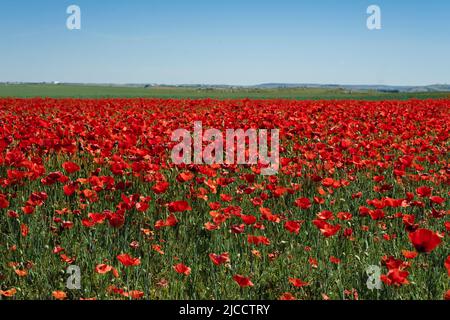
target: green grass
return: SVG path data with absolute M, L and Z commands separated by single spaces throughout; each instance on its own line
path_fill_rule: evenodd
M 283 228 L 283 224 L 267 224 L 263 233 L 256 230 L 247 230 L 249 234 L 263 234 L 271 239 L 272 246 L 253 246 L 246 243 L 246 235 L 234 235 L 229 232 L 233 219 L 216 232 L 205 231 L 202 226 L 208 218 L 208 205 L 203 201 L 192 201 L 193 211 L 176 215 L 181 223 L 175 228 L 168 228 L 157 231 L 152 239 L 144 237 L 138 226 L 152 226 L 168 210 L 151 201 L 147 213 L 130 212 L 125 227 L 118 230 L 112 228 L 106 223 L 90 229 L 81 226 L 80 217 L 56 215 L 55 210 L 66 207 L 77 208 L 77 200 L 67 198 L 54 186 L 42 186 L 38 180 L 28 185 L 16 188 L 18 198 L 11 205 L 9 209 L 20 212 L 20 203 L 26 199 L 32 190 L 46 191 L 50 199 L 32 215 L 20 218 L 30 227 L 30 235 L 26 238 L 20 237 L 19 220 L 7 218 L 5 213 L 0 216 L 2 234 L 0 240 L 8 245 L 0 248 L 1 259 L 0 270 L 5 287 L 18 287 L 17 299 L 49 299 L 53 290 L 66 291 L 71 299 L 94 296 L 100 299 L 120 298 L 112 294 L 107 294 L 107 287 L 111 285 L 144 291 L 147 299 L 276 299 L 282 292 L 293 292 L 296 296 L 314 300 L 321 299 L 321 292 L 326 293 L 334 299 L 344 299 L 343 290 L 357 288 L 361 299 L 440 299 L 448 286 L 443 261 L 446 253 L 444 244 L 428 257 L 418 256 L 409 278 L 413 285 L 399 288 L 384 286 L 382 291 L 370 290 L 366 287 L 367 277 L 364 272 L 369 265 L 379 265 L 381 257 L 388 253 L 400 253 L 401 249 L 411 247 L 399 219 L 385 221 L 389 231 L 400 236 L 392 241 L 374 241 L 374 237 L 381 238 L 385 232 L 379 228 L 378 222 L 355 216 L 351 224 L 355 231 L 355 242 L 335 237 L 326 240 L 309 221 L 303 225 L 299 235 L 288 234 Z M 343 211 L 358 212 L 358 207 L 365 204 L 365 199 L 350 202 L 351 194 L 359 190 L 368 190 L 375 184 L 362 174 L 353 188 L 336 190 L 335 199 L 342 199 L 332 207 L 335 212 Z M 66 265 L 61 262 L 59 256 L 51 253 L 52 248 L 58 244 L 65 248 L 67 255 L 76 258 L 75 264 L 82 269 L 82 291 L 66 290 Z M 292 204 L 298 195 L 288 195 L 282 199 L 272 199 L 264 205 L 278 212 L 288 212 L 291 217 L 314 217 L 315 213 L 330 207 L 314 204 L 311 209 L 301 211 Z M 186 187 L 175 183 L 176 172 L 166 172 L 173 187 L 165 194 L 155 198 L 165 202 L 177 199 L 186 192 Z M 106 208 L 113 209 L 115 204 L 121 201 L 120 192 L 106 192 L 114 201 L 106 201 L 104 197 L 98 202 L 89 204 L 89 212 L 101 212 Z M 140 267 L 122 267 L 113 257 L 123 251 L 143 258 Z M 208 258 L 210 252 L 230 252 L 232 259 L 231 268 L 214 266 Z M 76 223 L 73 229 L 62 232 L 48 232 L 53 218 L 70 219 Z M 99 275 L 94 272 L 94 265 L 105 262 L 119 268 L 121 278 L 115 279 L 110 275 Z M 230 278 L 236 273 L 252 275 L 256 287 L 241 290 Z M 22 270 L 28 260 L 35 264 L 26 278 L 18 278 L 6 263 L 11 261 L 22 263 L 17 267 Z M 178 262 L 174 256 L 194 269 L 188 278 L 174 273 L 172 266 Z M 149 194 L 149 186 L 132 177 L 132 188 L 127 191 L 131 194 Z M 294 289 L 286 280 L 294 275 L 311 282 L 311 286 L 301 289 Z M 252 195 L 244 195 L 241 207 L 244 212 L 256 214 L 257 209 L 249 203 Z M 79 161 L 86 168 L 76 176 L 86 178 L 93 169 L 91 160 L 87 158 Z M 61 160 L 53 157 L 47 164 L 49 172 L 61 169 Z M 328 260 L 331 254 L 341 258 L 344 262 L 337 266 L 330 264 Z M 161 244 L 166 254 L 157 254 L 151 247 L 152 242 Z M 319 269 L 309 268 L 309 256 L 319 260 Z M 301 195 L 313 198 L 315 188 L 305 188 Z M 235 183 L 219 191 L 232 195 L 236 188 Z M 159 279 L 168 279 L 170 284 L 168 288 L 158 288 Z M 130 241 L 137 241 L 141 244 L 138 250 L 129 249 Z M 271 263 L 267 257 L 277 251 L 280 257 Z M 258 249 L 262 256 L 259 260 L 251 254 L 251 249 Z M 399 199 L 403 196 L 402 190 L 397 190 L 391 195 Z M 433 265 L 433 272 L 427 271 L 422 265 L 427 263 Z M 419 216 L 423 213 L 419 207 L 409 211 Z M 220 201 L 219 194 L 209 197 L 210 202 Z M 433 229 L 439 228 L 437 220 L 430 220 Z M 6 249 L 15 244 L 19 249 L 13 252 Z M 363 225 L 369 226 L 370 232 L 360 231 Z M 305 252 L 304 246 L 312 246 L 313 252 Z M 351 223 L 342 223 L 343 227 L 349 227 Z M 301 178 L 298 183 L 306 183 Z
M 450 92 L 399 93 L 388 93 L 373 91 L 365 91 L 351 92 L 347 90 L 339 89 L 285 88 L 287 89 L 247 89 L 243 88 L 235 89 L 210 89 L 188 88 L 166 87 L 153 87 L 149 88 L 137 87 L 104 86 L 84 85 L 66 85 L 32 84 L 8 85 L 0 84 L 0 97 L 30 98 L 35 97 L 68 98 L 175 98 L 185 99 L 187 98 L 196 99 L 208 98 L 221 99 L 241 99 L 245 98 L 258 99 L 285 99 L 308 100 L 324 100 L 344 99 L 367 100 L 387 100 L 396 99 L 400 100 L 413 99 L 450 98 Z

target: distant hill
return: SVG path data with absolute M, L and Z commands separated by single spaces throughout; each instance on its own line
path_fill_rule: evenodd
M 365 92 L 392 93 L 412 94 L 417 93 L 445 93 L 450 92 L 450 85 L 446 84 L 437 84 L 422 86 L 402 86 L 380 85 L 356 85 L 334 84 L 295 83 L 266 83 L 246 86 L 221 84 L 178 84 L 172 85 L 152 83 L 127 83 L 123 84 L 113 83 L 65 83 L 57 81 L 51 82 L 42 82 L 38 83 L 22 82 L 0 82 L 0 86 L 5 88 L 13 86 L 17 87 L 40 88 L 47 87 L 51 88 L 64 87 L 69 88 L 88 87 L 94 89 L 117 88 L 140 89 L 163 90 L 198 90 L 202 91 L 219 90 L 257 91 L 266 90 L 319 90 L 334 91 L 338 90 L 349 93 L 361 93 Z
M 410 93 L 419 92 L 450 92 L 450 85 L 444 84 L 439 84 L 424 86 L 401 86 L 379 85 L 352 85 L 330 84 L 314 84 L 302 83 L 298 84 L 282 83 L 267 83 L 254 86 L 254 87 L 259 88 L 269 89 L 286 88 L 312 88 L 335 89 L 341 89 L 355 91 L 366 91 L 370 90 L 384 92 L 412 92 Z

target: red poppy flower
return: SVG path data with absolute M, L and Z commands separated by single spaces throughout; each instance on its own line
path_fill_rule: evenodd
M 70 257 L 65 254 L 60 254 L 60 257 L 61 261 L 66 262 L 67 264 L 71 264 L 77 259 L 74 257 Z
M 68 173 L 71 174 L 76 172 L 80 170 L 80 167 L 76 164 L 72 162 L 66 162 L 62 164 L 63 169 Z
M 14 270 L 16 274 L 20 277 L 24 277 L 28 275 L 28 274 L 27 270 L 24 270 L 16 269 Z
M 60 246 L 55 246 L 52 251 L 53 254 L 57 254 L 63 252 L 64 250 L 65 249 Z
M 230 227 L 232 233 L 237 234 L 241 234 L 245 232 L 245 224 L 241 224 L 239 225 L 232 225 L 231 228 Z
M 450 290 L 449 290 L 445 293 L 444 298 L 444 300 L 449 301 L 450 301 Z
M 78 184 L 74 183 L 70 183 L 72 184 L 65 185 L 64 184 L 63 191 L 66 196 L 70 196 L 74 194 L 78 188 Z
M 258 245 L 262 244 L 267 246 L 270 245 L 270 240 L 266 237 L 262 236 L 258 236 L 248 235 L 247 240 L 249 244 L 253 244 Z
M 296 299 L 291 293 L 287 292 L 285 293 L 283 293 L 279 298 L 279 300 L 285 300 L 287 301 L 292 300 L 296 300 Z
M 427 253 L 433 251 L 442 241 L 440 237 L 435 233 L 430 230 L 426 229 L 419 229 L 409 234 L 409 238 L 413 245 L 417 251 L 423 253 Z
M 328 210 L 323 210 L 325 211 L 320 212 L 316 215 L 318 219 L 323 220 L 329 220 L 333 219 L 333 214 L 332 212 Z
M 33 213 L 35 209 L 33 206 L 24 206 L 26 207 L 22 207 L 22 212 L 23 210 L 24 214 L 29 215 L 33 214 Z
M 222 201 L 227 202 L 231 202 L 233 199 L 233 197 L 229 195 L 225 194 L 220 194 L 220 197 Z
M 119 211 L 117 212 L 111 213 L 107 215 L 107 218 L 110 225 L 114 228 L 120 228 L 124 225 L 125 221 L 125 216 L 123 212 Z
M 0 296 L 9 297 L 13 297 L 17 292 L 18 291 L 14 288 L 10 288 L 12 289 L 4 290 L 6 291 L 0 290 Z
M 294 287 L 298 287 L 298 288 L 306 286 L 310 285 L 309 284 L 308 282 L 301 281 L 300 279 L 296 278 L 289 278 L 289 283 L 291 283 Z
M 333 256 L 332 255 L 329 259 L 331 263 L 333 263 L 337 265 L 341 263 L 341 260 L 338 258 Z
M 369 213 L 370 217 L 374 220 L 380 220 L 384 218 L 385 216 L 385 214 L 383 210 L 379 209 L 374 209 L 376 210 L 370 210 Z
M 405 258 L 410 259 L 415 259 L 413 258 L 417 257 L 418 253 L 415 251 L 402 250 L 402 253 Z
M 0 208 L 5 209 L 9 207 L 9 202 L 6 197 L 6 196 L 0 193 Z
M 245 277 L 241 275 L 238 274 L 233 276 L 234 281 L 241 287 L 250 287 L 254 286 L 254 285 L 251 280 L 247 277 Z
M 194 174 L 193 173 L 188 171 L 189 172 L 183 172 L 178 175 L 176 179 L 180 182 L 186 182 L 192 180 L 194 178 Z
M 25 224 L 21 224 L 20 226 L 21 234 L 24 238 L 25 237 L 28 235 L 29 231 L 29 229 L 27 225 Z
M 160 182 L 153 186 L 152 189 L 156 194 L 160 194 L 165 193 L 167 189 L 168 189 L 170 184 L 167 182 Z
M 134 258 L 127 254 L 121 254 L 117 256 L 117 260 L 118 260 L 125 266 L 136 266 L 140 265 L 141 262 L 139 258 Z
M 19 218 L 19 214 L 17 212 L 10 210 L 9 209 L 7 213 L 8 217 L 13 218 Z
M 221 206 L 222 205 L 218 202 L 212 202 L 208 204 L 211 210 L 218 210 Z
M 338 212 L 340 213 L 336 213 L 338 214 L 336 215 L 338 219 L 342 220 L 347 221 L 352 219 L 352 214 L 348 212 Z
M 109 272 L 113 269 L 113 267 L 105 264 L 100 264 L 95 267 L 95 271 L 100 274 L 105 274 Z
M 404 270 L 396 269 L 390 269 L 387 275 L 381 275 L 380 279 L 386 284 L 389 285 L 399 286 L 407 284 L 409 284 L 409 282 L 407 279 L 408 275 L 409 277 L 409 272 Z
M 226 263 L 230 261 L 229 255 L 230 254 L 226 252 L 219 255 L 213 253 L 209 254 L 209 256 L 212 262 L 216 265 L 220 265 Z
M 331 178 L 326 178 L 322 180 L 322 185 L 325 187 L 329 187 L 333 186 L 334 182 L 335 181 Z
M 288 231 L 292 233 L 298 234 L 300 230 L 301 226 L 301 223 L 298 221 L 287 221 L 284 226 L 284 228 Z
M 281 219 L 280 218 L 278 215 L 273 214 L 271 209 L 269 208 L 260 207 L 259 209 L 263 219 L 269 221 L 277 223 L 279 223 Z
M 397 259 L 392 256 L 386 257 L 388 256 L 383 256 L 382 260 L 382 264 L 386 266 L 389 270 L 394 269 L 405 269 L 409 267 L 410 265 L 410 263 L 409 262 L 405 262 L 400 259 Z
M 441 197 L 437 196 L 431 196 L 430 199 L 433 203 L 440 204 L 444 203 L 445 201 L 445 199 Z
M 162 255 L 166 254 L 165 253 L 162 249 L 160 245 L 154 244 L 152 245 L 152 249 Z
M 300 208 L 303 209 L 309 209 L 311 207 L 311 203 L 309 199 L 307 198 L 299 198 L 295 201 L 295 205 Z
M 308 260 L 309 263 L 312 268 L 318 268 L 318 263 L 317 259 L 310 257 Z
M 330 237 L 336 234 L 341 228 L 341 227 L 339 224 L 335 225 L 330 224 L 325 221 L 321 220 L 313 220 L 313 223 L 320 231 L 325 237 Z
M 65 300 L 67 298 L 67 294 L 65 292 L 61 291 L 53 291 L 52 294 L 53 297 L 58 300 Z
M 126 292 L 122 295 L 125 297 L 129 297 L 136 300 L 138 299 L 142 299 L 144 296 L 144 292 L 137 290 L 131 290 L 133 291 Z
M 82 219 L 82 225 L 88 228 L 90 228 L 94 227 L 96 223 L 93 221 L 89 219 Z
M 173 227 L 177 225 L 179 221 L 177 219 L 174 214 L 170 214 L 166 220 L 158 220 L 155 224 L 155 228 L 158 229 L 165 227 Z
M 189 276 L 191 272 L 191 268 L 189 267 L 188 267 L 182 263 L 179 263 L 173 266 L 173 267 L 176 272 L 180 274 L 184 274 L 185 276 Z
M 423 186 L 416 189 L 416 193 L 421 197 L 429 197 L 431 195 L 432 189 L 428 187 L 424 186 Z
M 214 224 L 215 223 L 207 222 L 204 224 L 204 228 L 207 230 L 211 231 L 220 229 L 220 227 L 219 226 Z
M 141 212 L 145 212 L 149 208 L 149 204 L 146 202 L 137 202 L 135 206 L 137 211 Z
M 106 220 L 107 214 L 105 213 L 89 213 L 88 216 L 91 220 L 97 224 L 101 224 L 104 223 L 105 218 Z
M 243 222 L 247 225 L 251 225 L 256 223 L 257 222 L 257 218 L 255 216 L 251 215 L 241 215 L 241 218 Z
M 177 201 L 169 203 L 168 207 L 170 212 L 181 212 L 188 211 L 192 210 L 192 209 L 186 201 Z

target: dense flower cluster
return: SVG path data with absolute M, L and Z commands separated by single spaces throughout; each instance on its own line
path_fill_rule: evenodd
M 376 101 L 202 100 L 113 99 L 107 100 L 1 99 L 0 105 L 0 295 L 6 298 L 103 299 L 295 299 L 448 298 L 450 267 L 448 245 L 450 226 L 448 205 L 450 169 L 448 162 L 450 126 L 450 100 Z M 280 129 L 280 168 L 277 175 L 263 176 L 260 165 L 205 164 L 175 165 L 170 158 L 172 131 L 182 128 L 190 129 L 195 121 L 202 121 L 204 129 Z M 67 290 L 65 271 L 69 265 L 78 265 L 81 271 L 82 290 Z M 378 293 L 366 287 L 366 267 L 377 264 L 383 270 L 376 280 L 384 284 Z

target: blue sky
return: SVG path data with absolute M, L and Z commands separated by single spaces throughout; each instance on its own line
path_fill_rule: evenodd
M 225 1 L 209 0 L 110 0 L 106 1 L 84 0 L 42 0 L 38 1 L 2 0 L 0 6 L 0 81 L 44 81 L 120 83 L 164 83 L 169 84 L 196 83 L 249 85 L 269 82 L 416 85 L 450 83 L 450 0 L 369 0 L 291 0 L 229 0 Z M 380 5 L 382 15 L 382 30 L 369 31 L 366 26 L 367 7 L 372 4 Z M 81 30 L 70 31 L 66 28 L 67 8 L 72 3 L 81 7 Z

